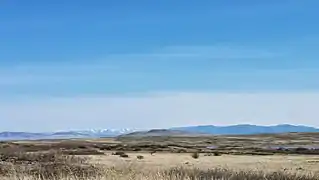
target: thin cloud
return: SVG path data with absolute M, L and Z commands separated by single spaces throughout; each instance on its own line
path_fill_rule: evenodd
M 213 60 L 232 59 L 255 58 L 271 58 L 276 55 L 265 50 L 250 48 L 231 46 L 169 46 L 150 52 L 127 54 L 110 54 L 100 60 L 81 62 L 75 62 L 77 61 L 53 63 L 55 62 L 40 64 L 24 64 L 0 67 L 0 86 L 9 85 L 33 83 L 41 83 L 58 82 L 75 81 L 81 79 L 93 79 L 99 76 L 106 76 L 110 73 L 124 73 L 124 74 L 130 70 L 132 76 L 134 71 L 137 73 L 134 69 L 130 69 L 127 64 L 146 62 L 154 62 L 162 60 L 169 61 L 185 61 L 187 60 L 196 62 L 209 59 Z
M 217 45 L 215 46 L 169 46 L 154 50 L 154 51 L 143 53 L 119 54 L 112 54 L 107 56 L 106 59 L 112 59 L 123 60 L 130 59 L 134 60 L 143 59 L 147 58 L 150 61 L 154 60 L 158 60 L 162 58 L 173 60 L 185 60 L 179 58 L 189 58 L 187 60 L 200 60 L 209 58 L 213 60 L 220 59 L 232 59 L 255 58 L 272 58 L 281 56 L 281 54 L 270 51 L 272 50 L 254 48 L 254 47 L 237 46 L 229 45 Z
M 233 59 L 254 58 L 272 58 L 277 57 L 281 54 L 273 52 L 270 50 L 251 47 L 228 45 L 217 45 L 215 46 L 172 46 L 164 48 L 163 49 L 162 51 L 168 53 L 182 53 L 196 55 L 199 57 L 205 57 L 213 59 Z

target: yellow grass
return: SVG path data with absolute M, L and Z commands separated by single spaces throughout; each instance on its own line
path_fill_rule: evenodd
M 106 153 L 106 155 L 100 156 L 91 156 L 91 162 L 95 164 L 102 164 L 108 167 L 117 166 L 124 166 L 138 167 L 138 169 L 152 170 L 165 169 L 175 167 L 193 167 L 202 169 L 219 168 L 226 168 L 236 170 L 249 170 L 273 172 L 276 171 L 283 171 L 305 173 L 319 173 L 319 156 L 301 155 L 283 155 L 261 156 L 252 156 L 244 155 L 240 156 L 236 155 L 209 156 L 205 156 L 202 153 L 198 159 L 191 158 L 191 154 L 186 153 L 177 154 L 179 153 L 156 153 L 152 155 L 148 153 L 127 153 L 130 158 L 120 158 L 120 157 L 111 155 L 111 153 Z M 137 159 L 137 155 L 143 155 L 145 159 Z
M 317 180 L 319 176 L 319 156 L 284 155 L 264 156 L 249 156 L 245 155 L 241 156 L 228 155 L 216 156 L 205 156 L 201 153 L 198 159 L 193 159 L 190 153 L 156 153 L 152 155 L 148 153 L 127 153 L 129 158 L 122 158 L 117 155 L 112 155 L 110 151 L 103 155 L 95 155 L 83 156 L 90 161 L 80 162 L 81 156 L 65 156 L 54 153 L 54 159 L 53 161 L 48 158 L 42 159 L 43 156 L 37 153 L 15 156 L 22 160 L 33 160 L 38 165 L 19 164 L 20 160 L 15 163 L 5 162 L 12 165 L 12 172 L 4 176 L 0 176 L 1 180 L 89 180 L 212 180 L 269 180 Z M 37 171 L 46 173 L 46 175 L 42 174 L 35 176 L 30 176 L 30 171 L 24 171 L 19 169 L 19 165 L 25 167 L 44 167 L 46 163 L 53 163 L 65 163 L 66 166 L 55 164 L 59 171 L 52 171 L 56 175 L 44 178 L 41 176 L 48 176 L 47 172 L 51 172 L 51 170 Z M 82 170 L 78 173 L 72 171 L 70 167 L 82 165 L 93 164 L 92 175 L 84 175 L 88 170 L 84 168 L 82 177 Z M 143 159 L 138 159 L 139 154 L 143 156 Z M 64 168 L 70 169 L 65 171 Z M 77 161 L 76 157 L 80 158 Z M 174 170 L 177 166 L 179 168 Z
M 229 137 L 224 136 L 214 137 L 183 137 L 179 138 L 173 137 L 158 137 L 146 139 L 122 139 L 123 141 L 112 138 L 97 139 L 26 141 L 5 142 L 0 144 L 0 154 L 9 155 L 14 151 L 23 153 L 21 157 L 23 162 L 17 161 L 11 162 L 4 158 L 0 159 L 0 169 L 12 164 L 12 170 L 9 174 L 3 175 L 0 171 L 0 180 L 111 180 L 210 180 L 214 174 L 214 180 L 315 180 L 319 180 L 319 155 L 292 155 L 294 151 L 290 151 L 286 154 L 278 151 L 272 152 L 266 155 L 252 149 L 250 147 L 263 147 L 275 145 L 294 145 L 297 147 L 302 147 L 308 145 L 319 145 L 318 134 L 291 134 L 287 135 L 268 135 Z M 45 159 L 26 155 L 27 154 L 41 154 L 38 152 L 47 153 L 51 151 L 56 152 L 62 151 L 66 157 L 84 157 L 89 159 L 84 162 L 80 161 L 72 162 L 65 157 L 59 155 L 55 157 L 54 166 L 58 167 L 58 171 L 51 171 L 56 174 L 49 178 L 45 178 L 41 177 L 41 173 L 46 173 L 50 171 L 49 169 L 38 171 L 42 167 L 47 167 L 48 163 L 52 163 L 50 158 Z M 215 151 L 220 152 L 222 156 L 205 156 L 205 154 L 215 152 L 204 148 L 210 145 L 215 145 L 223 147 Z M 70 170 L 74 167 L 75 169 L 79 167 L 93 165 L 93 174 L 80 176 L 85 173 L 88 169 L 78 170 Z M 40 167 L 37 170 L 39 176 L 30 176 L 30 167 L 36 167 L 34 163 Z M 118 155 L 111 155 L 117 151 L 124 151 L 128 156 L 128 158 L 123 158 Z M 203 150 L 207 153 L 199 153 L 199 158 L 195 159 L 191 156 L 193 152 L 203 152 Z M 183 152 L 177 153 L 179 149 L 188 150 Z M 60 162 L 66 163 L 66 166 L 57 164 Z M 29 160 L 33 158 L 33 161 L 30 166 Z M 20 169 L 22 167 L 29 170 L 24 171 Z M 74 153 L 79 156 L 68 156 Z M 207 174 L 205 178 L 201 177 L 202 174 Z M 177 170 L 172 171 L 175 168 L 182 168 Z M 157 146 L 162 144 L 164 148 Z M 254 151 L 257 155 L 251 155 Z M 137 156 L 143 156 L 143 158 L 137 158 Z M 81 173 L 75 175 L 76 171 Z M 138 151 L 133 150 L 140 148 Z M 14 158 L 19 156 L 13 155 Z M 154 151 L 158 152 L 151 154 Z

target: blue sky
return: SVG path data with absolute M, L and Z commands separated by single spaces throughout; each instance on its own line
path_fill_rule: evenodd
M 243 123 L 266 124 L 289 123 L 319 126 L 317 119 L 319 115 L 313 107 L 318 106 L 319 72 L 319 26 L 317 22 L 319 2 L 315 0 L 254 1 L 250 0 L 236 1 L 172 1 L 164 0 L 156 2 L 146 1 L 105 1 L 99 0 L 92 2 L 81 0 L 58 1 L 52 2 L 36 0 L 21 1 L 4 1 L 0 3 L 0 114 L 1 130 L 15 130 L 42 131 L 66 129 L 135 127 L 140 128 L 165 127 L 200 124 L 212 124 L 221 125 Z

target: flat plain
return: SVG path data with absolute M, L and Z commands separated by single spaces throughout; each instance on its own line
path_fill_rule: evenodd
M 261 180 L 268 174 L 270 178 L 276 173 L 281 173 L 279 180 L 289 177 L 292 179 L 319 179 L 319 133 L 290 133 L 286 134 L 271 134 L 236 136 L 139 136 L 121 136 L 116 138 L 52 140 L 7 141 L 0 144 L 0 173 L 3 178 L 24 179 L 28 178 L 35 179 L 53 179 L 48 174 L 54 175 L 54 178 L 80 179 L 73 171 L 78 172 L 82 176 L 86 174 L 97 179 L 121 179 L 125 174 L 132 179 L 150 179 L 156 175 L 162 174 L 156 179 L 203 179 L 201 175 L 206 174 L 206 179 L 211 179 L 216 176 L 224 173 L 224 179 L 231 179 L 241 173 L 257 178 L 258 172 Z M 101 170 L 106 171 L 109 176 L 101 175 Z M 66 168 L 72 169 L 65 173 Z M 52 168 L 57 170 L 52 172 Z M 70 178 L 71 173 L 74 177 Z

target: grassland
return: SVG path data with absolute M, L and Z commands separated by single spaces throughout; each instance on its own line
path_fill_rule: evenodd
M 289 134 L 238 136 L 195 136 L 191 137 L 183 136 L 138 137 L 128 136 L 117 138 L 83 139 L 59 140 L 15 141 L 0 143 L 0 179 L 28 180 L 57 179 L 73 180 L 78 179 L 106 180 L 111 179 L 148 179 L 152 180 L 169 179 L 175 180 L 184 179 L 197 179 L 206 180 L 210 179 L 239 180 L 245 179 L 250 180 L 274 179 L 296 180 L 319 180 L 319 148 L 319 133 L 291 133 Z

